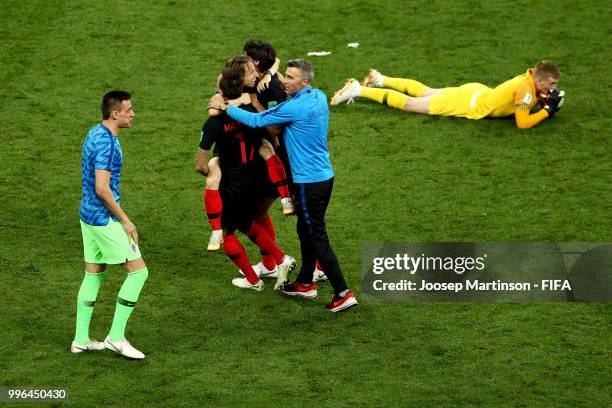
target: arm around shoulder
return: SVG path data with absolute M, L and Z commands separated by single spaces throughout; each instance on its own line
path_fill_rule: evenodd
M 245 111 L 245 110 L 231 106 L 227 110 L 228 115 L 234 119 L 245 124 L 250 127 L 263 127 L 288 123 L 294 121 L 297 111 L 290 101 L 281 104 L 276 107 L 257 114 Z

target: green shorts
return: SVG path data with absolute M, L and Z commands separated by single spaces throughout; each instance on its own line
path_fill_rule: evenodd
M 104 226 L 93 226 L 80 221 L 83 241 L 84 253 L 85 262 L 95 264 L 121 264 L 130 261 L 136 260 L 142 257 L 137 243 L 133 242 L 129 243 L 127 235 L 123 228 L 121 223 L 110 218 L 108 224 Z

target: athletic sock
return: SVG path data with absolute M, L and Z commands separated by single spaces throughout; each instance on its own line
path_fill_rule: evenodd
M 419 97 L 423 96 L 424 92 L 428 87 L 420 82 L 415 80 L 409 79 L 399 78 L 383 77 L 383 86 L 386 88 L 390 88 L 405 94 L 415 97 Z
M 148 276 L 148 270 L 146 267 L 140 270 L 128 274 L 119 292 L 117 299 L 115 313 L 109 335 L 111 341 L 119 341 L 125 339 L 125 328 L 128 320 L 138 299 L 140 293 Z
M 265 214 L 267 215 L 262 219 L 258 219 L 254 222 L 265 230 L 265 231 L 270 238 L 274 241 L 275 241 L 276 237 L 275 230 L 271 217 L 269 214 Z
M 323 270 L 319 261 L 318 259 L 316 262 L 316 264 L 315 268 L 321 271 L 323 271 Z
M 97 295 L 102 282 L 105 278 L 105 272 L 97 273 L 92 273 L 86 271 L 77 297 L 77 311 L 75 337 L 74 340 L 78 345 L 86 345 L 89 341 L 89 327 Z
M 244 232 L 256 245 L 274 258 L 274 260 L 277 265 L 281 264 L 283 260 L 284 254 L 278 247 L 271 239 L 268 235 L 265 230 L 256 223 L 252 223 L 249 229 Z
M 390 107 L 402 110 L 404 107 L 409 96 L 395 90 L 376 88 L 362 87 L 361 91 L 359 96 L 375 101 L 381 104 L 385 104 Z
M 283 165 L 278 155 L 275 154 L 266 161 L 268 172 L 270 179 L 277 189 L 278 193 L 281 198 L 288 198 L 289 196 L 288 185 L 286 173 Z
M 259 281 L 259 277 L 253 269 L 245 251 L 244 248 L 238 239 L 234 234 L 230 234 L 224 237 L 224 251 L 231 260 L 244 274 L 249 283 L 254 284 Z
M 340 298 L 344 298 L 348 293 L 348 289 L 345 289 L 345 290 L 339 293 L 338 295 Z
M 262 219 L 258 219 L 254 222 L 265 230 L 270 239 L 274 242 L 276 237 L 274 227 L 270 215 L 266 213 L 266 217 Z M 275 269 L 276 263 L 274 257 L 265 250 L 260 248 L 260 252 L 262 256 L 262 262 L 266 269 L 271 270 Z
M 208 217 L 209 222 L 213 230 L 221 230 L 221 223 L 222 203 L 220 195 L 219 190 L 205 189 L 204 198 L 205 209 Z

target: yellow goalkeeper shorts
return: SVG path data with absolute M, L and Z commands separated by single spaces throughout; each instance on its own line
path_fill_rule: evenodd
M 462 117 L 473 119 L 480 119 L 480 117 L 476 117 L 472 114 L 477 103 L 477 99 L 485 90 L 489 89 L 487 86 L 479 83 L 470 83 L 457 87 L 445 88 L 441 94 L 431 96 L 429 102 L 429 115 L 436 115 Z

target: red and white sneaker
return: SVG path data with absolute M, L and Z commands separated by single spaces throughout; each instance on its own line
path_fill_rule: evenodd
M 336 295 L 333 298 L 331 303 L 325 306 L 330 312 L 339 312 L 345 310 L 354 306 L 358 304 L 358 303 L 354 295 L 350 290 L 344 297 L 340 297 Z
M 308 286 L 305 286 L 296 280 L 294 283 L 287 283 L 282 286 L 280 290 L 283 294 L 290 296 L 297 296 L 305 298 L 315 298 L 318 294 L 317 290 L 317 286 L 314 282 Z

